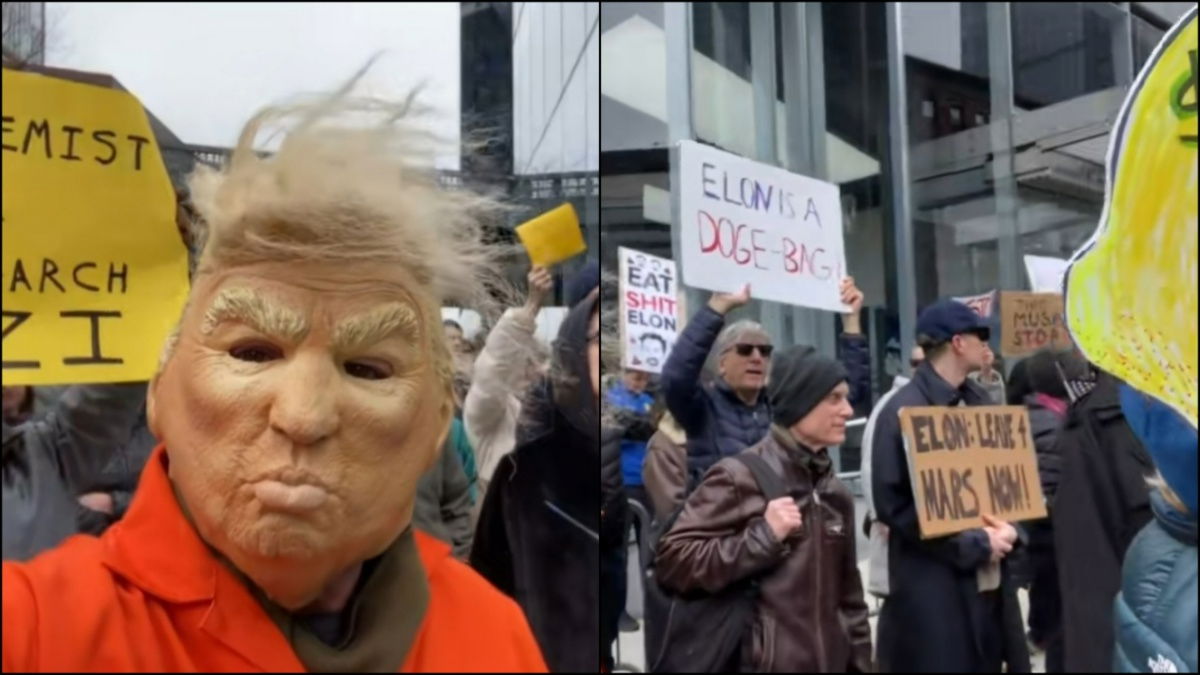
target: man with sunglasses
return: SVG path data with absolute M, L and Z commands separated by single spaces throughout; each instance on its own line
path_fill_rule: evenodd
M 672 349 L 664 366 L 661 379 L 667 407 L 688 437 L 688 469 L 685 489 L 697 485 L 705 472 L 721 458 L 731 456 L 762 440 L 770 429 L 771 408 L 763 391 L 767 382 L 773 348 L 770 338 L 761 325 L 747 319 L 725 325 L 725 314 L 751 300 L 748 283 L 739 293 L 714 293 L 707 305 L 694 314 Z M 859 314 L 864 296 L 849 276 L 841 284 L 841 301 L 852 308 L 843 318 L 844 331 L 840 340 L 841 360 L 847 371 L 852 406 L 869 391 L 867 342 L 860 332 Z M 701 386 L 701 374 L 710 356 L 715 360 L 716 376 L 711 386 Z
M 917 323 L 918 340 L 927 358 L 915 371 L 912 379 L 881 408 L 872 443 L 872 499 L 876 517 L 888 528 L 888 593 L 879 617 L 877 658 L 880 672 L 1001 672 L 1001 664 L 1007 664 L 1007 672 L 1029 672 L 1029 659 L 1015 588 L 1002 561 L 1019 543 L 1016 527 L 984 513 L 985 527 L 930 539 L 921 538 L 908 463 L 899 425 L 899 410 L 910 406 L 991 405 L 988 394 L 967 376 L 983 367 L 989 356 L 989 327 L 973 310 L 955 300 L 941 300 L 922 311 Z

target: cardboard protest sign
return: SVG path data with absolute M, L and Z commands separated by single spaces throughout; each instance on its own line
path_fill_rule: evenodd
M 839 282 L 846 276 L 841 201 L 838 186 L 753 161 L 691 141 L 680 142 L 681 184 L 678 188 L 681 218 L 682 270 L 687 285 L 714 291 L 731 292 L 750 282 L 752 297 L 844 313 L 849 309 L 840 302 Z
M 153 375 L 166 336 L 180 316 L 188 290 L 187 254 L 176 226 L 174 192 L 142 105 L 128 92 L 3 69 L 3 248 L 0 284 L 3 288 L 3 383 L 39 385 L 147 380 Z
M 1098 227 L 1090 240 L 1071 258 L 1065 286 L 1067 324 L 1074 340 L 1088 360 L 1133 387 L 1165 403 L 1196 427 L 1197 423 L 1197 56 L 1197 10 L 1195 4 L 1170 30 L 1143 67 L 1117 117 L 1110 138 L 1106 176 L 1106 200 Z
M 966 305 L 976 312 L 976 314 L 983 318 L 990 318 L 993 312 L 995 291 L 990 291 L 979 295 L 954 297 L 953 300 Z
M 526 249 L 533 264 L 547 267 L 566 260 L 585 251 L 586 247 L 574 207 L 569 202 L 536 217 L 516 227 L 515 231 Z
M 1038 477 L 1036 456 L 1028 421 L 1028 410 L 1022 406 L 909 407 L 900 410 L 901 428 L 906 450 L 922 538 L 941 536 L 983 526 L 982 514 L 989 514 L 1003 520 L 1014 521 L 1042 518 L 1047 515 Z
M 1001 353 L 1005 356 L 1019 356 L 1029 354 L 1047 346 L 1057 349 L 1069 348 L 1072 344 L 1064 324 L 1062 295 L 1055 293 L 1037 293 L 1001 291 Z
M 1063 290 L 1063 280 L 1069 261 L 1058 258 L 1032 255 L 1025 255 L 1024 260 L 1032 291 L 1040 293 L 1052 293 L 1061 294 Z
M 622 367 L 660 374 L 670 350 L 676 342 L 678 331 L 677 275 L 673 261 L 643 253 L 629 248 L 619 247 L 620 332 L 622 343 Z

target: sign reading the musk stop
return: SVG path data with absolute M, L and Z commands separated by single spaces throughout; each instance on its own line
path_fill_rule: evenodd
M 1058 293 L 1035 293 L 1002 291 L 1001 296 L 1001 353 L 1005 356 L 1020 356 L 1032 353 L 1044 347 L 1063 349 L 1071 346 L 1071 340 L 1065 325 L 1063 296 Z
M 673 261 L 619 246 L 620 288 L 620 321 L 623 367 L 659 374 L 670 350 L 676 342 L 678 327 L 677 276 Z
M 733 292 L 749 281 L 753 298 L 840 312 L 849 311 L 840 301 L 839 285 L 846 272 L 840 193 L 838 186 L 753 161 L 691 141 L 681 141 L 679 146 L 682 265 L 685 282 L 690 286 L 714 291 Z
M 900 410 L 901 429 L 909 461 L 910 474 L 922 538 L 941 536 L 983 526 L 982 514 L 987 514 L 1009 521 L 1036 519 L 1047 515 L 1038 477 L 1036 457 L 1026 408 L 1022 406 L 910 407 Z

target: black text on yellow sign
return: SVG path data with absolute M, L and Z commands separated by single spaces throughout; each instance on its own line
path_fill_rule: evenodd
M 22 294 L 67 293 L 69 289 L 99 294 L 127 293 L 129 264 L 108 262 L 105 270 L 95 261 L 83 261 L 62 270 L 54 259 L 42 258 L 38 266 L 27 266 L 24 260 L 16 258 L 11 270 L 6 270 L 1 280 L 9 297 L 17 298 Z M 67 355 L 61 357 L 62 365 L 69 366 L 96 364 L 123 364 L 124 358 L 105 356 L 101 347 L 101 320 L 121 319 L 122 313 L 118 310 L 99 310 L 77 309 L 57 311 L 58 317 L 69 321 L 61 322 L 62 331 L 79 332 L 90 349 L 88 354 Z M 3 312 L 2 339 L 6 339 L 34 316 L 35 312 L 5 308 Z M 40 359 L 9 358 L 9 350 L 4 350 L 3 369 L 38 369 L 43 366 Z
M 188 292 L 187 254 L 175 224 L 175 195 L 143 107 L 129 92 L 48 76 L 5 69 L 3 73 L 2 175 L 3 179 L 3 242 L 0 265 L 0 291 L 3 295 L 2 366 L 3 383 L 39 385 L 147 380 L 153 375 L 165 338 L 178 318 Z

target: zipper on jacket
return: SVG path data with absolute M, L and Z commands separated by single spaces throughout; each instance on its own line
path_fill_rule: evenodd
M 814 528 L 817 551 L 816 560 L 817 571 L 814 577 L 816 581 L 816 590 L 815 621 L 817 640 L 818 672 L 826 672 L 823 632 L 821 622 L 821 588 L 822 584 L 821 561 L 823 554 L 823 522 L 821 522 L 821 501 L 819 496 L 818 483 L 814 481 L 813 488 L 814 515 L 818 521 Z
M 581 531 L 586 534 L 595 541 L 599 543 L 599 537 L 598 533 L 592 530 L 571 516 L 548 500 L 544 500 L 544 504 L 553 512 Z

